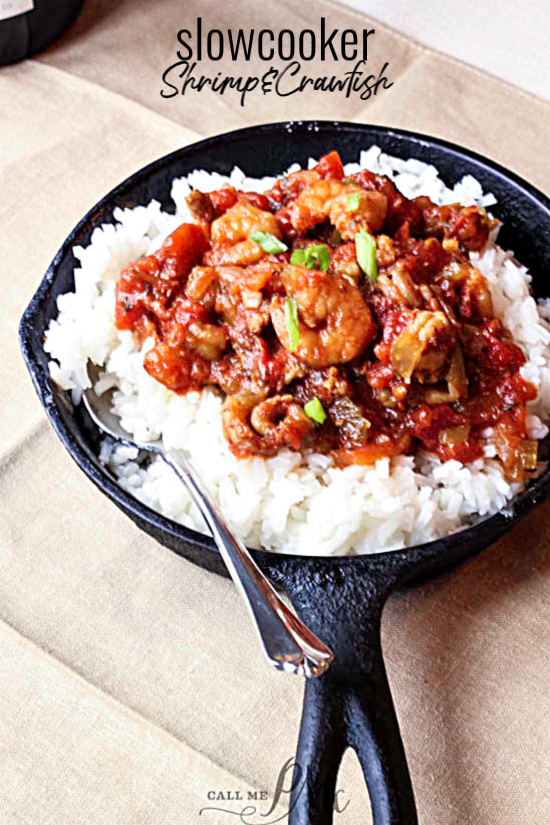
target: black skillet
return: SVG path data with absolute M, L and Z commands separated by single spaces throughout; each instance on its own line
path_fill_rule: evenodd
M 545 472 L 505 511 L 486 519 L 457 534 L 409 549 L 353 558 L 306 557 L 254 552 L 255 558 L 266 574 L 288 593 L 302 619 L 335 651 L 335 662 L 325 676 L 306 683 L 303 714 L 298 745 L 295 785 L 289 820 L 292 825 L 327 825 L 331 823 L 337 772 L 346 747 L 355 748 L 365 774 L 372 805 L 375 825 L 414 825 L 417 817 L 407 765 L 382 656 L 380 634 L 381 611 L 389 595 L 396 589 L 433 576 L 452 567 L 494 542 L 550 493 L 550 471 Z M 302 165 L 336 147 L 345 161 L 357 161 L 359 150 L 376 143 L 386 152 L 403 158 L 415 157 L 435 165 L 448 185 L 470 172 L 499 200 L 493 212 L 504 221 L 500 244 L 512 249 L 533 274 L 533 290 L 538 297 L 550 296 L 544 273 L 550 272 L 550 200 L 530 185 L 494 163 L 449 143 L 404 131 L 350 123 L 308 122 L 272 124 L 244 129 L 200 141 L 160 159 L 128 178 L 97 204 L 73 230 L 54 259 L 21 321 L 20 336 L 24 356 L 41 400 L 57 433 L 72 457 L 94 483 L 140 527 L 164 545 L 210 571 L 227 575 L 222 561 L 211 539 L 160 516 L 122 490 L 98 462 L 98 434 L 79 408 L 74 410 L 69 397 L 51 382 L 42 345 L 43 332 L 56 312 L 56 296 L 73 289 L 73 246 L 88 243 L 92 229 L 102 222 L 113 222 L 113 207 L 140 205 L 156 197 L 166 208 L 170 205 L 170 180 L 198 168 L 229 174 L 235 164 L 251 176 L 276 175 L 295 161 Z

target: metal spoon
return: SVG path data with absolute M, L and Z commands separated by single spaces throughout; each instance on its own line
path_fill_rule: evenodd
M 260 570 L 242 542 L 233 535 L 219 511 L 207 493 L 202 483 L 182 452 L 164 449 L 162 442 L 136 443 L 128 432 L 121 426 L 119 417 L 112 412 L 112 390 L 98 396 L 94 389 L 101 369 L 89 362 L 88 371 L 92 386 L 83 392 L 83 401 L 92 419 L 99 428 L 113 438 L 138 449 L 159 455 L 174 471 L 184 484 L 207 524 L 232 578 L 245 602 L 260 639 L 264 653 L 269 663 L 278 669 L 310 677 L 317 677 L 326 671 L 333 659 L 333 654 L 304 624 L 285 604 Z

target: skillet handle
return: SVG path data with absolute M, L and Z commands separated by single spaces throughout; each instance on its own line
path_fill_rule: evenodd
M 317 577 L 314 584 L 305 584 L 302 576 L 286 577 L 285 585 L 299 614 L 330 646 L 336 657 L 327 673 L 306 683 L 288 825 L 332 825 L 334 810 L 341 810 L 349 796 L 336 794 L 337 775 L 343 754 L 349 746 L 356 751 L 365 776 L 372 807 L 374 825 L 417 825 L 418 821 L 408 767 L 383 660 L 380 635 L 382 610 L 387 596 L 395 584 L 370 576 L 368 567 L 359 573 L 360 560 L 353 560 L 356 568 L 348 567 L 341 576 Z
M 348 742 L 356 751 L 366 779 L 372 807 L 374 825 L 417 825 L 418 821 L 413 791 L 405 753 L 385 670 L 381 649 L 373 670 L 361 684 L 350 686 L 347 698 L 348 718 Z

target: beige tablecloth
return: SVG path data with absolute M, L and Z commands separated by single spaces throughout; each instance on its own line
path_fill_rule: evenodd
M 420 47 L 376 23 L 336 5 L 314 0 L 303 6 L 284 0 L 264 3 L 125 0 L 90 0 L 73 30 L 38 59 L 0 70 L 0 192 L 2 302 L 0 306 L 1 441 L 0 460 L 0 818 L 2 825 L 151 824 L 238 821 L 235 815 L 199 811 L 209 804 L 208 791 L 273 791 L 279 771 L 294 750 L 303 687 L 299 680 L 272 672 L 265 664 L 233 585 L 180 559 L 142 534 L 85 479 L 56 439 L 35 396 L 18 351 L 16 323 L 54 253 L 77 219 L 108 189 L 143 164 L 198 137 L 257 122 L 311 117 L 348 119 L 406 127 L 449 138 L 496 159 L 550 192 L 550 106 L 479 72 Z M 550 506 L 542 506 L 507 538 L 448 577 L 394 598 L 384 614 L 384 647 L 422 821 L 426 825 L 526 825 L 550 820 L 550 565 L 548 553 Z M 378 66 L 387 60 L 393 87 L 367 102 L 308 92 L 284 100 L 260 96 L 242 109 L 234 98 L 205 93 L 166 100 L 159 95 L 161 71 L 175 58 L 175 33 L 201 15 L 204 28 L 303 28 L 326 16 L 328 28 L 376 28 L 372 59 Z M 369 805 L 355 756 L 347 754 L 339 783 L 349 804 L 335 820 L 343 825 L 370 822 Z M 310 75 L 331 74 L 337 66 L 317 62 L 308 68 Z M 254 74 L 261 69 L 253 60 L 233 72 Z M 244 803 L 226 802 L 225 807 L 239 811 Z

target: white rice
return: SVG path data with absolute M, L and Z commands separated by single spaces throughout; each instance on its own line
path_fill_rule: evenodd
M 51 355 L 50 374 L 61 387 L 72 391 L 73 403 L 79 403 L 82 389 L 89 385 L 85 364 L 90 360 L 106 368 L 96 388 L 99 393 L 116 386 L 113 409 L 138 442 L 162 438 L 166 447 L 185 450 L 233 528 L 251 546 L 299 554 L 330 555 L 378 552 L 428 541 L 465 527 L 474 517 L 489 515 L 505 507 L 522 486 L 506 482 L 492 447 L 488 445 L 485 458 L 467 465 L 422 454 L 379 460 L 374 467 L 335 468 L 328 456 L 312 453 L 303 455 L 286 450 L 275 457 L 238 460 L 231 453 L 222 434 L 220 412 L 222 397 L 211 389 L 178 396 L 150 377 L 143 368 L 143 359 L 151 340 L 139 349 L 130 332 L 120 332 L 114 327 L 114 286 L 121 269 L 135 259 L 159 248 L 165 236 L 190 217 L 184 200 L 192 187 L 210 192 L 228 182 L 240 189 L 262 191 L 272 187 L 275 178 L 249 179 L 236 167 L 229 178 L 199 170 L 173 182 L 172 193 L 176 214 L 165 213 L 158 202 L 114 212 L 117 224 L 95 228 L 88 246 L 73 248 L 80 265 L 75 271 L 75 291 L 58 297 L 58 318 L 51 322 L 45 338 L 45 350 Z M 550 410 L 550 301 L 535 302 L 529 291 L 530 275 L 512 256 L 495 244 L 495 232 L 484 251 L 470 256 L 489 284 L 496 314 L 510 331 L 528 359 L 521 374 L 536 385 L 539 394 L 530 406 L 528 420 L 529 437 L 539 439 L 547 435 Z M 205 531 L 202 519 L 172 471 L 160 459 L 144 462 L 136 450 L 103 440 L 100 457 L 125 490 L 160 513 L 191 528 Z M 427 195 L 438 204 L 456 202 L 489 207 L 497 201 L 472 176 L 466 176 L 450 190 L 440 179 L 436 168 L 413 158 L 405 161 L 385 155 L 377 146 L 361 152 L 359 162 L 346 165 L 346 175 L 364 168 L 390 176 L 405 196 Z

